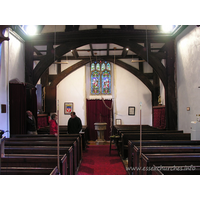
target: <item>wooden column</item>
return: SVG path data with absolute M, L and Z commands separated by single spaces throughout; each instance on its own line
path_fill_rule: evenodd
M 57 112 L 56 111 L 56 86 L 49 86 L 45 87 L 45 113 Z
M 175 39 L 172 39 L 166 43 L 167 50 L 166 67 L 167 78 L 167 82 L 165 90 L 165 95 L 166 113 L 166 128 L 176 130 L 177 128 L 177 105 L 176 86 L 175 67 L 174 65 L 175 61 L 175 60 L 174 40 Z
M 152 100 L 152 106 L 157 106 L 158 104 L 158 97 L 160 94 L 160 88 L 158 75 L 156 73 L 154 69 L 153 71 L 153 85 Z
M 33 78 L 34 80 L 33 73 L 33 46 L 30 42 L 26 42 L 25 45 L 25 82 L 29 85 L 27 86 L 31 88 L 33 85 Z

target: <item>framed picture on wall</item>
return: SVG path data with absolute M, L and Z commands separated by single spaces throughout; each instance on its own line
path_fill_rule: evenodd
M 66 115 L 70 115 L 70 114 L 73 110 L 73 103 L 71 102 L 65 102 L 64 105 L 64 114 Z
M 122 120 L 120 119 L 116 119 L 116 125 L 121 125 L 122 124 Z
M 135 114 L 135 107 L 131 106 L 129 106 L 128 109 L 128 115 L 130 115 L 134 116 Z

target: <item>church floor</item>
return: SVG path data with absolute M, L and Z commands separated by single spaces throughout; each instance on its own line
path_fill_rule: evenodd
M 87 146 L 94 145 L 110 145 L 110 141 L 100 142 L 92 141 L 88 141 Z M 128 160 L 127 159 L 123 160 L 121 155 L 119 155 L 123 164 L 125 169 L 128 167 Z M 113 151 L 112 149 L 111 153 L 111 155 Z M 112 146 L 114 145 L 113 143 Z

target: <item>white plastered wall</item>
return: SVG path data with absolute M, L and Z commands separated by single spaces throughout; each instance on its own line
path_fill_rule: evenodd
M 184 130 L 184 132 L 189 133 L 191 132 L 191 121 L 196 121 L 196 114 L 200 114 L 200 106 L 199 102 L 200 96 L 200 89 L 198 88 L 200 85 L 200 61 L 199 57 L 200 53 L 200 28 L 196 26 L 188 26 L 176 39 L 176 46 L 177 80 L 177 85 L 178 117 L 178 130 Z M 187 107 L 191 109 L 187 112 Z

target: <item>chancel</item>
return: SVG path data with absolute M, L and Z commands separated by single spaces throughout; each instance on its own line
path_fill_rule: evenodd
M 100 175 L 139 175 L 200 174 L 200 140 L 197 139 L 200 134 L 199 125 L 195 126 L 195 137 L 190 138 L 195 124 L 200 123 L 195 117 L 200 114 L 199 94 L 199 59 L 200 49 L 198 49 L 200 29 L 199 25 L 174 25 L 165 33 L 161 25 L 38 25 L 34 26 L 37 35 L 29 35 L 27 25 L 0 25 L 0 110 L 1 150 L 1 174 L 12 175 Z M 69 135 L 67 123 L 71 112 L 75 112 L 82 123 L 82 130 Z M 37 135 L 27 134 L 26 115 L 27 110 L 32 112 L 37 124 Z M 58 135 L 50 135 L 50 129 L 49 124 L 52 114 L 57 114 L 59 120 L 55 123 L 58 130 Z M 193 170 L 171 170 L 173 166 L 186 167 Z M 170 170 L 165 171 L 159 166 L 164 166 Z M 142 112 L 139 106 L 142 101 Z

